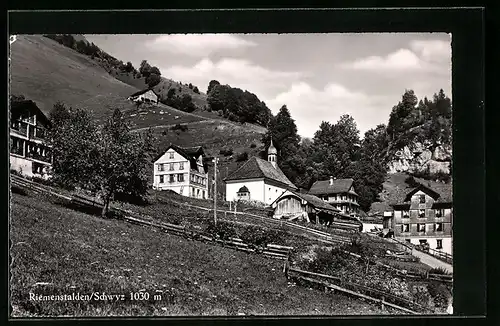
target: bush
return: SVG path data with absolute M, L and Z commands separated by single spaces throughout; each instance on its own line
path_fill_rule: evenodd
M 443 284 L 438 282 L 431 282 L 429 283 L 428 284 L 427 289 L 434 302 L 435 307 L 440 308 L 446 308 L 448 305 L 448 300 L 451 296 L 451 294 L 449 290 L 446 285 Z
M 246 152 L 245 152 L 238 154 L 236 157 L 236 162 L 240 162 L 248 160 L 248 153 Z
M 372 257 L 377 255 L 381 256 L 384 254 L 384 250 L 385 249 L 381 248 L 378 250 L 374 248 L 365 242 L 363 240 L 361 237 L 357 236 L 357 237 L 352 238 L 351 243 L 343 246 L 342 249 L 365 257 Z
M 197 86 L 194 86 L 193 91 L 194 93 L 199 94 L 200 94 L 200 92 Z
M 347 266 L 350 255 L 338 248 L 330 250 L 323 248 L 319 247 L 314 250 L 315 258 L 309 263 L 308 270 L 319 273 L 326 273 L 330 270 L 336 271 Z
M 217 111 L 218 115 L 222 117 L 224 113 L 222 110 L 219 110 Z
M 253 142 L 250 146 L 250 148 L 256 148 L 256 144 L 254 143 Z
M 236 232 L 232 224 L 227 222 L 222 221 L 218 221 L 216 225 L 213 220 L 210 220 L 210 221 L 205 231 L 213 237 L 218 238 L 223 240 L 227 240 L 232 237 L 236 237 Z
M 257 226 L 251 225 L 245 226 L 243 232 L 239 235 L 240 239 L 244 241 L 247 244 L 257 247 L 262 247 L 266 246 L 269 242 L 266 232 L 264 229 Z

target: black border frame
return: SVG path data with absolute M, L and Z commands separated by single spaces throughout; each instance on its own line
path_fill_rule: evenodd
M 454 231 L 454 316 L 486 316 L 486 287 L 485 140 L 484 105 L 485 98 L 484 37 L 484 8 L 428 9 L 358 9 L 264 10 L 214 10 L 134 11 L 56 11 L 28 12 L 12 11 L 8 13 L 7 33 L 12 34 L 72 33 L 84 34 L 195 33 L 215 32 L 246 33 L 315 33 L 338 32 L 452 32 L 452 60 L 453 124 Z M 418 319 L 443 319 L 435 316 L 417 316 Z M 242 318 L 223 318 L 217 320 L 223 320 L 243 322 Z M 392 322 L 394 318 L 384 316 L 383 322 Z M 368 318 L 353 316 L 349 320 L 359 320 Z M 471 233 L 470 219 L 473 219 L 474 229 Z M 4 251 L 7 263 L 9 246 Z M 204 319 L 202 324 L 211 323 L 212 319 Z M 370 318 L 380 318 L 383 316 L 371 316 Z M 8 182 L 8 174 L 3 179 Z M 8 216 L 9 204 L 6 210 Z

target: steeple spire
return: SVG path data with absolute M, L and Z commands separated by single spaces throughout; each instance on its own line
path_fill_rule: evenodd
M 270 145 L 268 149 L 268 161 L 272 164 L 274 168 L 277 168 L 277 149 L 273 146 L 272 136 L 271 139 Z

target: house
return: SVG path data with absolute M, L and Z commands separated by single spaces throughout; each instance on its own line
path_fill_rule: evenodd
M 133 94 L 128 97 L 128 99 L 133 101 L 136 102 L 157 103 L 158 103 L 159 99 L 159 97 L 153 89 L 147 89 L 140 91 Z
M 280 169 L 277 164 L 277 151 L 272 142 L 268 149 L 268 161 L 256 157 L 252 157 L 239 168 L 227 177 L 224 180 L 226 188 L 226 201 L 248 200 L 253 201 L 258 201 L 270 205 L 281 195 L 287 190 L 296 190 L 298 189 L 285 175 Z
M 337 179 L 331 176 L 329 180 L 316 181 L 311 187 L 307 194 L 315 195 L 340 210 L 345 214 L 359 214 L 360 210 L 357 199 L 358 195 L 355 191 L 353 184 L 353 179 Z
M 167 149 L 154 160 L 153 189 L 160 190 L 171 190 L 181 195 L 203 199 L 208 199 L 208 169 L 204 161 L 204 152 L 201 146 L 195 147 L 181 147 L 174 145 L 170 145 Z
M 23 100 L 19 101 L 11 101 L 10 138 L 10 169 L 17 171 L 24 175 L 32 177 L 38 177 L 46 179 L 50 177 L 48 173 L 52 165 L 52 154 L 50 146 L 46 144 L 47 130 L 51 125 L 49 120 L 33 101 L 29 100 Z
M 280 219 L 285 219 L 289 221 L 296 220 L 301 220 L 317 224 L 321 224 L 334 227 L 338 227 L 346 229 L 357 230 L 361 230 L 361 222 L 356 218 L 343 214 L 340 210 L 325 202 L 316 196 L 289 190 L 286 190 L 283 194 L 276 199 L 271 205 L 273 212 L 273 218 Z
M 397 202 L 391 204 L 393 209 L 392 215 L 388 213 L 384 220 L 384 226 L 393 231 L 395 238 L 414 244 L 429 245 L 429 249 L 445 252 L 452 255 L 452 224 L 453 214 L 452 210 L 451 185 L 437 183 L 431 184 L 429 181 L 427 184 L 421 183 L 411 189 Z

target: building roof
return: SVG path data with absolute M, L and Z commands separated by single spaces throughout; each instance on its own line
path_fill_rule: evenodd
M 306 194 L 294 191 L 290 191 L 292 193 L 298 197 L 306 201 L 310 204 L 316 208 L 340 213 L 341 212 L 340 210 L 325 202 L 319 198 L 313 195 Z
M 224 181 L 241 180 L 258 178 L 262 178 L 275 181 L 287 186 L 293 189 L 298 189 L 285 175 L 278 167 L 274 168 L 274 167 L 270 162 L 256 157 L 252 157 L 245 163 L 239 168 L 227 177 Z
M 50 126 L 51 124 L 49 119 L 40 109 L 33 100 L 22 100 L 16 101 L 18 100 L 15 101 L 11 101 L 10 104 L 10 109 L 12 114 L 12 118 L 17 115 L 24 111 L 28 111 L 33 113 L 37 115 L 37 120 L 41 122 L 42 124 Z
M 330 185 L 330 180 L 326 180 L 316 181 L 311 187 L 308 193 L 310 194 L 319 195 L 333 194 L 344 193 L 349 193 L 357 196 L 357 195 L 352 188 L 353 186 L 353 179 L 348 178 L 346 179 L 334 179 L 332 185 Z
M 393 205 L 409 203 L 413 194 L 420 190 L 430 195 L 434 199 L 436 203 L 452 203 L 452 183 L 447 183 L 449 184 L 433 181 L 427 180 L 419 178 L 413 178 L 419 184 L 415 187 L 411 187 L 393 194 L 390 199 L 390 205 Z
M 245 186 L 241 187 L 238 191 L 238 193 L 240 193 L 249 192 L 248 188 Z
M 142 90 L 130 95 L 130 97 L 138 96 L 148 92 L 148 91 L 152 91 L 155 95 L 159 97 L 159 96 L 153 89 L 150 88 Z
M 174 149 L 177 153 L 185 158 L 190 161 L 191 168 L 196 168 L 197 165 L 196 160 L 200 155 L 204 155 L 203 147 L 199 146 L 189 147 L 181 147 L 176 145 L 170 144 L 168 147 L 155 157 L 153 161 L 155 162 L 167 152 L 170 148 Z M 207 171 L 207 167 L 205 162 L 202 163 L 204 167 Z

